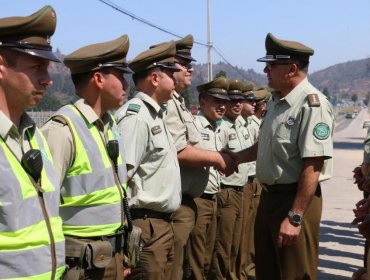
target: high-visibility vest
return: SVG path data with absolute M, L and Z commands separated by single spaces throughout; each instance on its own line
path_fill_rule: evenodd
M 66 105 L 56 112 L 54 116 L 60 116 L 67 122 L 72 134 L 75 147 L 75 152 L 73 164 L 69 169 L 62 183 L 62 203 L 60 209 L 60 214 L 63 220 L 63 230 L 65 235 L 80 237 L 88 237 L 105 236 L 113 234 L 123 227 L 124 219 L 123 205 L 122 200 L 123 196 L 123 192 L 122 188 L 126 188 L 126 166 L 123 160 L 124 150 L 123 143 L 119 140 L 120 136 L 113 117 L 111 117 L 112 122 L 108 129 L 108 140 L 118 140 L 120 153 L 118 160 L 118 165 L 119 177 L 122 182 L 121 186 L 115 177 L 113 164 L 109 156 L 104 142 L 96 126 L 89 123 L 77 108 L 72 105 Z
M 27 132 L 32 149 L 39 149 L 42 156 L 43 166 L 39 185 L 26 173 L 20 162 L 5 143 L 0 136 L 0 238 L 0 279 L 34 279 L 41 280 L 60 279 L 65 269 L 65 243 L 62 228 L 62 219 L 58 216 L 60 196 L 60 188 L 57 176 L 53 166 L 52 158 L 46 141 L 37 127 L 34 134 Z

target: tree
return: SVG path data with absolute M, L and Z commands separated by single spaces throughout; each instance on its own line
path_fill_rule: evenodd
M 216 74 L 215 78 L 222 77 L 223 77 L 227 78 L 227 74 L 224 70 L 220 70 L 219 73 Z
M 351 96 L 351 100 L 355 103 L 357 102 L 358 98 L 357 94 L 355 93 Z
M 328 88 L 324 88 L 322 93 L 326 96 L 329 101 L 330 99 L 330 94 Z

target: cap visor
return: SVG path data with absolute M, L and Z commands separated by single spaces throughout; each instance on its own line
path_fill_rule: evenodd
M 206 93 L 209 95 L 213 97 L 226 100 L 230 100 L 229 96 L 217 93 Z
M 257 62 L 268 62 L 277 61 L 277 59 L 270 56 L 267 56 L 257 59 Z
M 132 70 L 128 67 L 121 67 L 117 66 L 119 67 L 113 67 L 115 68 L 123 71 L 124 73 L 129 74 L 134 74 L 134 71 Z
M 29 54 L 30 55 L 38 57 L 52 61 L 61 63 L 60 59 L 58 58 L 54 52 L 45 50 L 30 49 L 14 48 L 18 51 Z
M 236 94 L 229 95 L 231 94 L 228 95 L 229 99 L 234 100 L 243 100 L 246 98 L 242 95 Z
M 178 72 L 182 70 L 179 68 L 174 64 L 175 65 L 160 65 L 161 68 L 163 68 L 171 70 L 174 72 Z
M 195 62 L 196 61 L 192 56 L 184 54 L 177 54 L 175 55 L 184 59 L 186 59 L 190 61 L 194 61 Z

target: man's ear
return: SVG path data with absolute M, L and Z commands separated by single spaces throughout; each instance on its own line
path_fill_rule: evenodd
M 105 78 L 103 74 L 100 72 L 95 72 L 92 77 L 95 87 L 96 85 L 100 90 L 103 87 Z
M 293 63 L 294 64 L 290 64 L 290 71 L 288 75 L 291 77 L 295 75 L 297 75 L 295 74 L 299 71 L 298 66 L 297 64 Z
M 157 87 L 158 86 L 160 77 L 160 73 L 156 71 L 153 71 L 150 75 L 150 80 L 153 86 Z

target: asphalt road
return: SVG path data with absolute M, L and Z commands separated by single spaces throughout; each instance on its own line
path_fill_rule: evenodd
M 350 225 L 354 217 L 353 212 L 354 204 L 362 198 L 362 194 L 353 183 L 352 175 L 352 171 L 354 167 L 361 163 L 363 154 L 363 141 L 368 130 L 362 128 L 363 122 L 370 119 L 370 115 L 366 110 L 362 110 L 357 117 L 351 120 L 345 119 L 337 123 L 334 138 L 334 171 L 333 178 L 327 181 L 322 183 L 323 201 L 323 211 L 321 223 L 320 238 L 320 248 L 318 280 L 336 280 L 349 279 L 354 271 L 363 266 L 363 252 L 364 240 L 358 232 L 357 227 Z

